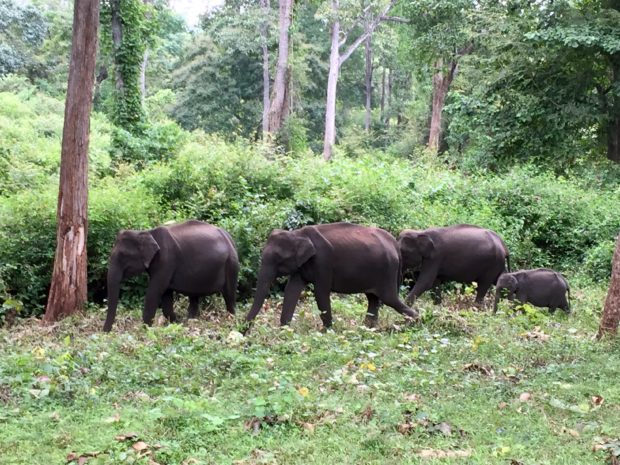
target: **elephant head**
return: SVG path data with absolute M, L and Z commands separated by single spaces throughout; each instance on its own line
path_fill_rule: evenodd
M 508 298 L 510 299 L 514 298 L 514 296 L 518 289 L 518 281 L 514 274 L 510 273 L 503 273 L 498 279 L 496 286 L 496 292 L 494 304 L 494 312 L 497 312 L 498 303 L 501 296 L 502 290 L 506 289 L 508 292 Z
M 411 230 L 406 230 L 401 232 L 398 238 L 398 242 L 403 262 L 403 271 L 410 268 L 414 271 L 419 271 L 422 263 L 425 260 L 432 259 L 436 253 L 436 247 L 432 238 L 427 234 L 421 231 Z
M 301 267 L 317 253 L 312 241 L 306 236 L 294 231 L 274 230 L 269 237 L 261 255 L 261 264 L 258 276 L 256 290 L 251 310 L 246 317 L 246 322 L 251 322 L 259 312 L 268 294 L 272 282 L 278 277 L 292 275 L 298 272 Z
M 107 315 L 103 330 L 109 333 L 115 320 L 121 282 L 126 278 L 138 275 L 147 270 L 155 256 L 160 249 L 158 244 L 153 237 L 150 231 L 121 230 L 118 234 L 112 251 L 110 256 L 107 277 L 108 306 Z

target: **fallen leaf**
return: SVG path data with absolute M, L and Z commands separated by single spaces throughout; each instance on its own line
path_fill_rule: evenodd
M 148 444 L 142 441 L 138 441 L 132 445 L 132 448 L 137 451 L 141 451 L 145 450 L 149 448 Z
M 562 432 L 576 438 L 580 437 L 580 434 L 577 430 L 565 428 L 562 428 Z
M 468 457 L 472 455 L 472 449 L 460 450 L 446 450 L 424 449 L 419 451 L 415 454 L 422 458 L 461 458 Z
M 314 433 L 315 427 L 315 425 L 311 423 L 305 422 L 302 424 L 303 429 L 310 433 Z
M 532 397 L 530 393 L 526 392 L 520 394 L 519 399 L 520 402 L 528 402 Z
M 521 462 L 515 459 L 511 459 L 510 464 L 511 465 L 524 465 L 523 462 Z
M 450 436 L 452 433 L 452 428 L 450 424 L 445 422 L 442 422 L 435 426 L 435 429 L 440 432 L 446 436 Z
M 297 390 L 300 395 L 305 398 L 306 397 L 309 395 L 309 389 L 306 387 L 301 387 Z
M 505 402 L 500 402 L 498 405 L 498 409 L 504 409 L 509 405 Z
M 604 398 L 601 396 L 596 395 L 591 397 L 591 402 L 594 407 L 600 407 L 604 402 Z
M 409 402 L 418 402 L 421 398 L 419 394 L 413 393 L 408 393 L 404 395 L 404 399 Z
M 115 413 L 112 417 L 109 417 L 104 420 L 104 422 L 108 424 L 120 422 L 120 415 L 119 413 Z
M 408 422 L 404 423 L 399 424 L 397 428 L 399 433 L 405 435 L 409 434 L 414 427 L 414 425 Z

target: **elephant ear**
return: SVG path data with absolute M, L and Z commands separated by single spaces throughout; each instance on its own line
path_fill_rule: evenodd
M 436 250 L 435 245 L 432 239 L 429 235 L 425 234 L 421 234 L 417 237 L 416 241 L 418 245 L 421 255 L 426 259 L 433 258 Z
M 145 268 L 148 269 L 153 259 L 157 253 L 160 249 L 158 244 L 153 237 L 151 233 L 146 231 L 140 233 L 138 240 L 138 245 L 139 249 Z
M 311 240 L 307 237 L 300 237 L 297 244 L 296 251 L 296 262 L 298 267 L 300 267 L 316 254 L 316 250 Z

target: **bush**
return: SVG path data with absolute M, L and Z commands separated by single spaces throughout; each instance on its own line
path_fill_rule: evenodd
M 45 190 L 19 193 L 0 202 L 0 275 L 5 289 L 4 296 L 0 293 L 0 299 L 5 300 L 9 295 L 24 303 L 25 315 L 42 313 L 46 302 L 52 271 L 56 240 L 56 212 L 57 192 L 55 186 Z M 130 182 L 121 184 L 111 179 L 107 179 L 92 188 L 90 193 L 88 249 L 88 272 L 89 298 L 98 300 L 104 296 L 108 256 L 118 231 L 123 228 L 141 229 L 157 225 L 164 220 L 158 205 L 143 188 Z

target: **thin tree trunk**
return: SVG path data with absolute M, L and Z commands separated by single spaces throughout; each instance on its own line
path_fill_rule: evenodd
M 387 79 L 387 94 L 386 96 L 387 108 L 385 124 L 386 128 L 389 128 L 390 124 L 391 110 L 392 86 L 393 84 L 393 70 L 388 68 Z
M 433 86 L 432 103 L 431 118 L 429 132 L 428 148 L 436 153 L 439 149 L 442 133 L 442 119 L 443 109 L 445 105 L 445 100 L 457 69 L 457 61 L 450 61 L 448 68 L 448 72 L 444 74 L 443 65 L 443 61 L 441 58 L 436 61 L 435 66 L 436 71 L 433 77 Z
M 329 69 L 326 104 L 324 140 L 323 156 L 326 161 L 331 159 L 333 147 L 335 143 L 335 124 L 337 85 L 339 70 L 339 62 L 340 58 L 339 49 L 340 21 L 336 16 L 332 22 L 331 35 L 331 43 Z M 337 0 L 332 0 L 332 13 L 337 16 L 339 4 Z
M 293 0 L 279 0 L 279 33 L 278 56 L 273 91 L 273 97 L 270 105 L 269 120 L 269 132 L 274 133 L 280 130 L 284 121 L 288 115 L 285 113 L 288 106 L 287 97 L 289 57 L 289 33 L 291 22 Z
M 270 84 L 269 61 L 268 38 L 268 15 L 270 7 L 270 3 L 269 0 L 261 0 L 261 5 L 265 19 L 261 26 L 260 32 L 261 36 L 263 60 L 263 105 L 262 124 L 263 138 L 269 131 L 270 96 Z
M 141 66 L 140 75 L 141 102 L 143 107 L 145 106 L 146 92 L 146 72 L 149 55 L 149 50 L 147 47 L 144 52 L 143 59 Z
M 76 0 L 74 4 L 72 47 L 65 110 L 61 156 L 60 180 L 57 210 L 57 244 L 49 297 L 44 318 L 44 322 L 53 322 L 64 316 L 74 313 L 82 309 L 87 299 L 87 262 L 86 245 L 88 224 L 87 217 L 88 191 L 88 158 L 90 115 L 93 91 L 99 20 L 99 0 Z
M 330 61 L 326 102 L 326 113 L 325 124 L 323 156 L 326 161 L 331 159 L 333 147 L 335 143 L 335 120 L 337 89 L 337 84 L 340 67 L 351 55 L 374 31 L 381 22 L 387 18 L 386 16 L 389 11 L 395 4 L 396 0 L 392 0 L 386 5 L 381 13 L 371 22 L 367 23 L 365 30 L 356 40 L 352 42 L 342 54 L 340 54 L 340 22 L 338 17 L 339 11 L 339 4 L 338 0 L 332 0 L 332 12 L 333 18 L 331 32 L 331 38 Z
M 365 131 L 369 134 L 371 125 L 371 118 L 372 80 L 373 69 L 371 35 L 368 35 L 365 42 L 365 91 L 366 95 L 365 104 Z
M 385 117 L 385 105 L 386 83 L 386 68 L 384 67 L 382 71 L 381 95 L 380 102 L 380 115 L 381 121 L 384 121 Z
M 615 336 L 617 331 L 620 320 L 620 234 L 616 242 L 616 246 L 612 263 L 612 271 L 609 289 L 607 295 L 601 319 L 597 336 L 598 340 L 607 335 Z
M 114 57 L 117 57 L 122 44 L 122 22 L 120 8 L 121 0 L 111 0 L 110 4 L 111 12 L 112 43 L 114 52 Z M 115 64 L 115 82 L 116 88 L 122 95 L 124 88 L 124 83 L 120 67 L 117 62 Z

